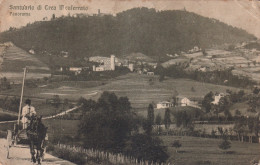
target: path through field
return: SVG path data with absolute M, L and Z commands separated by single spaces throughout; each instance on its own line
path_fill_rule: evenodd
M 10 159 L 8 159 L 6 158 L 7 150 L 5 146 L 6 142 L 6 139 L 0 139 L 0 165 L 28 165 L 33 164 L 30 160 L 31 154 L 30 156 L 30 151 L 28 146 L 23 146 L 19 145 L 10 148 Z M 49 154 L 44 153 L 46 154 L 45 155 L 42 165 L 74 165 L 74 164 L 68 161 L 60 159 Z

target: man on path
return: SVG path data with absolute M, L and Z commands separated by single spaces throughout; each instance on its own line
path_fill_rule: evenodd
M 25 101 L 26 107 L 25 105 L 22 109 L 22 117 L 23 129 L 27 128 L 30 121 L 30 118 L 35 115 L 36 115 L 36 112 L 34 107 L 32 106 L 31 105 L 31 101 L 32 100 L 28 99 Z

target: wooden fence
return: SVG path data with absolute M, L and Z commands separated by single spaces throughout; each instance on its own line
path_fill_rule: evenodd
M 73 152 L 81 153 L 86 154 L 86 159 L 88 159 L 88 157 L 102 159 L 100 160 L 105 160 L 117 165 L 119 164 L 126 165 L 171 165 L 170 163 L 166 163 L 150 162 L 146 160 L 139 160 L 133 157 L 124 155 L 122 154 L 116 154 L 108 152 L 101 151 L 92 149 L 85 149 L 81 147 L 75 146 L 71 146 L 63 144 L 59 144 L 55 146 L 59 147 L 57 148 L 69 150 Z

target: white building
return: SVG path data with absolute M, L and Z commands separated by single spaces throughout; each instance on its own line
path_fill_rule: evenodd
M 174 104 L 168 101 L 163 101 L 158 103 L 157 104 L 157 109 L 169 108 L 174 106 Z
M 188 106 L 196 108 L 200 108 L 198 109 L 202 108 L 198 106 L 198 102 L 194 101 L 191 100 L 186 97 L 180 97 L 182 98 L 177 98 L 181 101 L 179 102 L 180 106 Z
M 214 97 L 214 101 L 210 102 L 213 103 L 211 104 L 218 105 L 221 98 L 225 96 L 225 94 L 223 93 L 218 93 L 220 94 L 216 94 Z
M 70 67 L 69 70 L 70 71 L 75 73 L 75 75 L 80 74 L 82 70 L 82 67 Z
M 31 54 L 35 54 L 35 51 L 32 49 L 30 49 L 29 52 Z
M 111 55 L 110 64 L 110 69 L 114 71 L 115 69 L 115 55 Z
M 154 76 L 154 72 L 147 72 L 147 75 L 152 76 Z
M 104 71 L 105 70 L 104 67 L 100 66 L 98 67 L 96 67 L 95 71 L 100 72 L 100 71 Z
M 185 97 L 180 100 L 181 106 L 190 106 L 191 102 L 187 97 Z
M 93 67 L 93 71 L 102 71 L 111 70 L 115 70 L 115 62 L 116 60 L 115 55 L 111 55 L 111 57 L 110 58 L 106 57 L 102 57 L 98 56 L 92 57 L 89 58 L 89 61 L 97 62 L 101 64 L 98 67 L 94 66 Z
M 133 64 L 129 64 L 128 67 L 131 72 L 135 71 L 134 70 L 134 65 Z

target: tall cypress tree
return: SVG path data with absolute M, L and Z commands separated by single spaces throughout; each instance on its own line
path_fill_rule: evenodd
M 150 122 L 152 126 L 154 123 L 154 109 L 152 104 L 149 104 L 148 108 L 148 112 L 147 117 L 148 122 Z
M 170 110 L 168 108 L 165 110 L 164 121 L 165 127 L 167 131 L 168 134 L 168 130 L 169 128 L 171 123 L 170 114 Z

